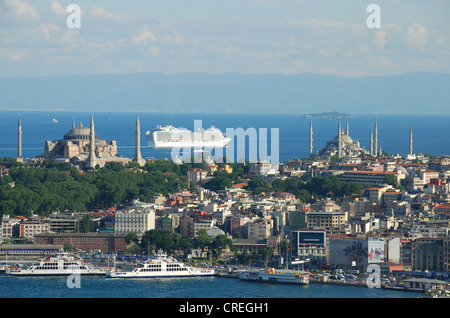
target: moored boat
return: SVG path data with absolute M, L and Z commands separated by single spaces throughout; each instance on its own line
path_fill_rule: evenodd
M 267 269 L 262 270 L 250 270 L 244 271 L 239 273 L 239 279 L 245 281 L 263 282 L 270 283 L 278 283 L 297 284 L 301 284 L 305 285 L 309 284 L 310 279 L 309 272 L 299 271 L 283 270 Z
M 212 276 L 215 274 L 214 269 L 206 268 L 197 268 L 178 261 L 174 258 L 167 255 L 161 252 L 159 252 L 145 262 L 138 264 L 138 266 L 129 271 L 119 270 L 115 268 L 106 271 L 106 276 L 113 278 L 141 278 L 164 277 L 174 277 L 197 276 Z
M 73 274 L 88 275 L 104 275 L 107 268 L 97 267 L 89 263 L 85 262 L 82 258 L 77 255 L 73 255 L 61 252 L 54 255 L 50 255 L 40 260 L 37 264 L 33 264 L 27 267 L 10 266 L 5 269 L 5 275 L 12 275 L 36 276 L 45 275 L 69 275 Z

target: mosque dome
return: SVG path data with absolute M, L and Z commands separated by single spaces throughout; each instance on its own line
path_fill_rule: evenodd
M 219 228 L 215 226 L 207 230 L 207 234 L 212 237 L 215 237 L 219 235 L 225 235 L 225 232 Z
M 408 172 L 404 167 L 400 166 L 396 167 L 396 169 L 395 167 L 394 172 L 396 172 L 407 175 L 408 173 Z
M 74 140 L 72 139 L 81 140 L 89 140 L 90 138 L 90 128 L 86 127 L 81 124 L 80 125 L 71 129 L 68 133 L 64 135 L 64 139 L 67 140 Z M 99 135 L 95 134 L 95 137 L 98 141 L 98 136 Z

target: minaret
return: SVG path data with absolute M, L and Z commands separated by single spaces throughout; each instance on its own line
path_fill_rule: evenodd
M 310 157 L 312 156 L 313 148 L 313 133 L 312 122 L 312 118 L 310 121 L 310 125 L 309 142 L 309 153 Z
M 347 116 L 346 123 L 346 134 L 348 137 L 349 133 L 349 127 L 348 118 Z
M 412 156 L 413 154 L 413 141 L 412 130 L 412 126 L 411 124 L 410 130 L 409 145 L 409 155 Z
M 73 114 L 73 119 L 72 128 L 73 130 L 76 126 L 75 125 L 75 119 Z
M 370 155 L 373 156 L 373 135 L 372 126 L 371 124 L 370 131 Z
M 137 116 L 136 122 L 135 141 L 135 154 L 133 160 L 133 161 L 138 162 L 140 166 L 143 166 L 145 164 L 145 160 L 142 159 L 140 148 L 140 126 L 139 117 Z
M 87 164 L 87 168 L 95 168 L 96 164 L 95 147 L 95 139 L 94 124 L 93 115 L 91 115 L 90 132 L 90 146 L 88 159 Z
M 341 122 L 339 118 L 338 129 L 338 158 L 340 159 L 342 156 L 342 148 L 341 131 Z
M 19 112 L 18 125 L 18 154 L 16 160 L 21 162 L 23 161 L 22 154 L 22 132 L 21 117 Z
M 375 120 L 374 140 L 374 155 L 376 158 L 378 154 L 377 153 L 378 149 L 377 147 L 378 141 L 377 134 L 378 136 L 377 125 L 377 117 Z

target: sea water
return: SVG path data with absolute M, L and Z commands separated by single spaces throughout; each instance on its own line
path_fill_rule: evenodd
M 317 284 L 311 283 L 307 285 L 264 284 L 242 281 L 232 278 L 211 277 L 157 278 L 114 279 L 103 276 L 80 276 L 79 285 L 68 283 L 67 277 L 23 277 L 0 275 L 0 298 L 146 298 L 416 298 L 424 295 L 420 292 L 402 291 L 363 287 Z
M 278 151 L 278 158 L 281 162 L 309 156 L 309 132 L 310 120 L 298 114 L 212 114 L 190 113 L 165 113 L 99 112 L 95 113 L 52 111 L 21 111 L 22 135 L 22 149 L 23 157 L 28 158 L 44 154 L 44 142 L 63 139 L 64 135 L 71 130 L 73 119 L 77 127 L 81 123 L 89 128 L 91 115 L 94 115 L 95 131 L 100 139 L 117 142 L 119 155 L 130 158 L 134 156 L 136 119 L 139 115 L 141 135 L 141 152 L 143 158 L 172 158 L 171 149 L 154 149 L 146 145 L 145 132 L 153 129 L 158 125 L 170 125 L 194 130 L 195 120 L 200 121 L 202 127 L 206 129 L 213 125 L 226 134 L 227 129 L 236 130 L 241 128 L 245 131 L 255 131 L 261 140 L 261 129 L 266 131 L 268 137 L 266 141 L 268 155 Z M 406 155 L 409 151 L 409 140 L 410 126 L 413 130 L 413 153 L 430 153 L 438 155 L 450 154 L 450 115 L 356 115 L 348 120 L 349 134 L 352 139 L 359 141 L 361 147 L 369 150 L 370 128 L 374 128 L 376 117 L 378 128 L 378 146 L 390 154 Z M 0 157 L 17 157 L 19 111 L 0 111 Z M 313 119 L 313 153 L 325 147 L 327 142 L 337 136 L 338 126 L 338 119 Z M 274 128 L 278 131 L 278 139 L 273 148 L 271 138 Z M 346 131 L 346 119 L 341 119 L 341 128 Z M 247 136 L 246 160 L 250 150 L 248 146 L 249 140 Z M 228 158 L 235 161 L 240 160 L 234 152 L 235 158 Z

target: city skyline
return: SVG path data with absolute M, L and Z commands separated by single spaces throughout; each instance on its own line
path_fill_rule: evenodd
M 2 0 L 0 4 L 0 65 L 2 77 L 17 77 L 64 76 L 82 74 L 124 74 L 146 72 L 159 72 L 165 74 L 176 74 L 189 72 L 223 73 L 236 72 L 250 74 L 274 73 L 285 74 L 312 73 L 351 77 L 375 76 L 421 72 L 440 72 L 449 73 L 450 31 L 448 24 L 449 1 L 415 1 L 385 0 L 376 2 L 380 9 L 380 28 L 369 28 L 367 21 L 372 12 L 367 12 L 371 2 L 347 1 L 345 5 L 332 1 L 288 0 L 249 0 L 218 2 L 172 0 L 155 3 L 135 1 L 127 5 L 117 1 L 76 1 L 80 8 L 80 28 L 69 29 L 67 22 L 70 13 L 65 11 L 72 2 L 59 0 L 33 2 L 26 0 Z

